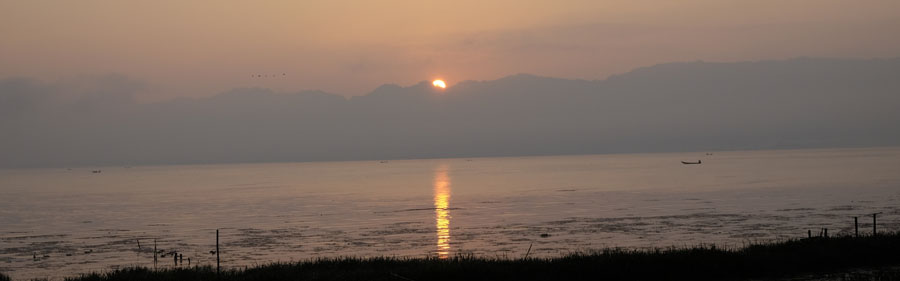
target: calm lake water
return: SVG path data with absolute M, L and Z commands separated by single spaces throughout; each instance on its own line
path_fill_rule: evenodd
M 293 261 L 316 257 L 375 256 L 444 257 L 462 253 L 494 257 L 520 258 L 533 243 L 530 256 L 552 256 L 611 247 L 653 247 L 686 246 L 710 242 L 736 248 L 751 242 L 803 237 L 826 227 L 831 235 L 853 233 L 853 216 L 860 216 L 861 233 L 871 232 L 871 213 L 879 212 L 878 231 L 900 230 L 900 148 L 796 150 L 737 152 L 567 156 L 504 158 L 490 158 L 301 163 L 0 170 L 0 270 L 15 278 L 54 278 L 133 265 L 153 266 L 154 239 L 158 249 L 183 253 L 183 265 L 215 265 L 216 228 L 220 230 L 221 265 L 232 268 L 278 261 Z M 172 256 L 160 257 L 156 267 L 174 267 Z M 702 160 L 702 165 L 684 165 L 679 162 Z

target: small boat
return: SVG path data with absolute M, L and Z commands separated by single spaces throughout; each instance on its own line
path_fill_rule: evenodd
M 695 162 L 681 161 L 682 164 L 700 164 L 702 163 L 701 160 L 699 160 Z

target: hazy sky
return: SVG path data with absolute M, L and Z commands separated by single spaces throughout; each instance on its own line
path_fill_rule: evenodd
M 237 87 L 260 87 L 283 91 L 318 89 L 347 96 L 362 95 L 385 83 L 408 85 L 440 76 L 452 84 L 461 80 L 490 80 L 519 72 L 567 78 L 600 79 L 641 66 L 674 61 L 735 61 L 790 58 L 799 56 L 867 58 L 900 56 L 900 0 L 810 0 L 554 1 L 204 1 L 97 1 L 0 0 L 0 78 L 30 77 L 48 81 L 76 81 L 83 78 L 116 74 L 132 78 L 142 84 L 139 100 L 159 100 L 179 96 L 208 96 Z M 250 78 L 254 74 L 283 74 L 277 78 Z

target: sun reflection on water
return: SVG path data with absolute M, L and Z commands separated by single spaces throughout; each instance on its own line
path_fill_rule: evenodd
M 449 168 L 444 164 L 435 170 L 434 185 L 434 205 L 436 221 L 437 247 L 437 256 L 442 259 L 448 258 L 450 251 L 450 216 L 449 211 L 450 189 L 450 179 L 448 175 Z

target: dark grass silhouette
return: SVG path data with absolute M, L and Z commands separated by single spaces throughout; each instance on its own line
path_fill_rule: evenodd
M 724 249 L 710 246 L 645 250 L 612 249 L 553 258 L 503 259 L 460 255 L 444 260 L 433 258 L 329 258 L 290 263 L 276 263 L 240 270 L 227 270 L 217 275 L 215 267 L 202 267 L 156 270 L 144 268 L 131 268 L 102 273 L 94 273 L 66 279 L 74 281 L 113 280 L 724 280 L 783 277 L 848 272 L 862 268 L 882 268 L 900 265 L 900 233 L 886 233 L 879 236 L 816 238 L 757 244 L 739 249 Z M 847 273 L 843 278 L 849 280 L 863 280 L 875 275 L 860 273 Z M 874 273 L 888 280 L 900 276 L 895 267 L 892 271 Z
M 0 273 L 0 281 L 10 281 L 10 278 L 1 272 Z

